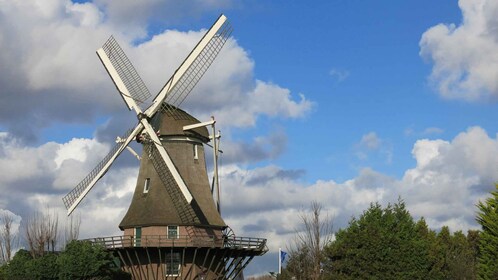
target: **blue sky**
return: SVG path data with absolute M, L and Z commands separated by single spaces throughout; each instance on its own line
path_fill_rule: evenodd
M 270 252 L 252 263 L 247 274 L 259 274 L 276 269 L 278 247 L 287 247 L 300 223 L 296 215 L 313 200 L 318 200 L 333 219 L 335 229 L 344 227 L 351 216 L 360 214 L 373 200 L 386 204 L 402 197 L 415 218 L 423 216 L 434 230 L 448 224 L 453 231 L 476 228 L 474 205 L 490 191 L 497 180 L 498 148 L 496 119 L 498 90 L 498 3 L 488 0 L 433 1 L 287 1 L 165 1 L 148 0 L 143 2 L 102 0 L 75 2 L 64 0 L 46 1 L 0 2 L 0 173 L 5 174 L 0 180 L 0 211 L 10 211 L 22 219 L 49 205 L 63 215 L 62 196 L 78 183 L 109 149 L 113 139 L 135 123 L 135 116 L 126 110 L 94 52 L 111 34 L 117 38 L 152 92 L 156 92 L 203 33 L 222 12 L 227 16 L 234 28 L 232 38 L 184 105 L 186 110 L 203 120 L 214 114 L 223 133 L 222 143 L 223 155 L 221 172 L 224 219 L 240 235 L 267 237 Z M 117 225 L 125 212 L 134 189 L 138 164 L 131 156 L 124 154 L 81 205 L 82 237 L 120 235 Z

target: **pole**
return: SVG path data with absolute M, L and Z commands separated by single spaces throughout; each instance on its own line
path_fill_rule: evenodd
M 279 248 L 278 259 L 278 266 L 279 264 L 278 269 L 278 274 L 281 274 L 281 263 L 282 265 L 281 258 L 281 248 Z
M 214 164 L 213 171 L 214 183 L 214 187 L 216 187 L 217 205 L 217 210 L 221 215 L 220 198 L 219 184 L 218 173 L 218 141 L 216 133 L 214 116 L 211 116 L 212 122 L 213 120 L 212 127 L 213 148 L 213 158 Z

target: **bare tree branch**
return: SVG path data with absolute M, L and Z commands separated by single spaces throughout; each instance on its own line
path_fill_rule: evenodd
M 36 212 L 29 218 L 26 221 L 24 225 L 25 233 L 25 237 L 29 247 L 32 256 L 35 257 L 43 256 L 46 252 L 55 251 L 57 247 L 58 243 L 59 221 L 57 213 L 47 208 L 44 213 Z
M 74 213 L 73 215 L 71 215 L 68 222 L 66 221 L 64 236 L 65 240 L 65 244 L 64 246 L 73 240 L 77 240 L 79 236 L 80 227 L 81 223 L 81 218 L 79 215 L 75 217 Z
M 296 233 L 292 242 L 288 248 L 289 254 L 289 261 L 286 268 L 288 272 L 298 279 L 321 279 L 321 265 L 324 259 L 323 250 L 326 245 L 331 241 L 333 230 L 332 220 L 326 215 L 324 219 L 322 216 L 322 205 L 316 201 L 312 201 L 309 212 L 303 211 L 299 215 L 302 225 L 302 229 L 296 229 Z

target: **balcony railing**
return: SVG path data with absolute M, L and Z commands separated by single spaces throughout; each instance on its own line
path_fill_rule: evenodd
M 85 239 L 93 243 L 101 245 L 108 249 L 112 249 L 134 247 L 205 247 L 220 248 L 241 249 L 259 251 L 266 251 L 266 239 L 245 237 L 229 237 L 221 238 L 213 236 L 194 237 L 186 236 L 178 236 L 178 238 L 170 238 L 166 235 L 145 235 L 140 237 L 132 236 L 116 236 Z

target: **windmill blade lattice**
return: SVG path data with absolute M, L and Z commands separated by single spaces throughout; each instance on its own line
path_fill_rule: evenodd
M 116 71 L 128 90 L 130 95 L 134 99 L 137 104 L 141 104 L 145 102 L 151 95 L 148 89 L 129 59 L 128 58 L 113 36 L 111 36 L 102 47 L 102 48 L 108 57 Z
M 218 30 L 201 52 L 190 65 L 186 71 L 172 89 L 170 89 L 164 101 L 170 105 L 166 107 L 170 112 L 174 112 L 178 108 L 205 73 L 219 53 L 231 34 L 233 28 L 227 20 Z M 174 79 L 174 76 L 170 79 Z
M 72 190 L 68 194 L 63 197 L 63 201 L 65 206 L 70 214 L 72 211 L 88 192 L 91 187 L 96 183 L 95 179 L 99 179 L 103 176 L 114 160 L 123 150 L 129 143 L 129 140 L 138 130 L 137 128 L 128 130 L 126 134 L 121 138 L 128 140 L 116 144 L 111 150 L 83 180 Z

